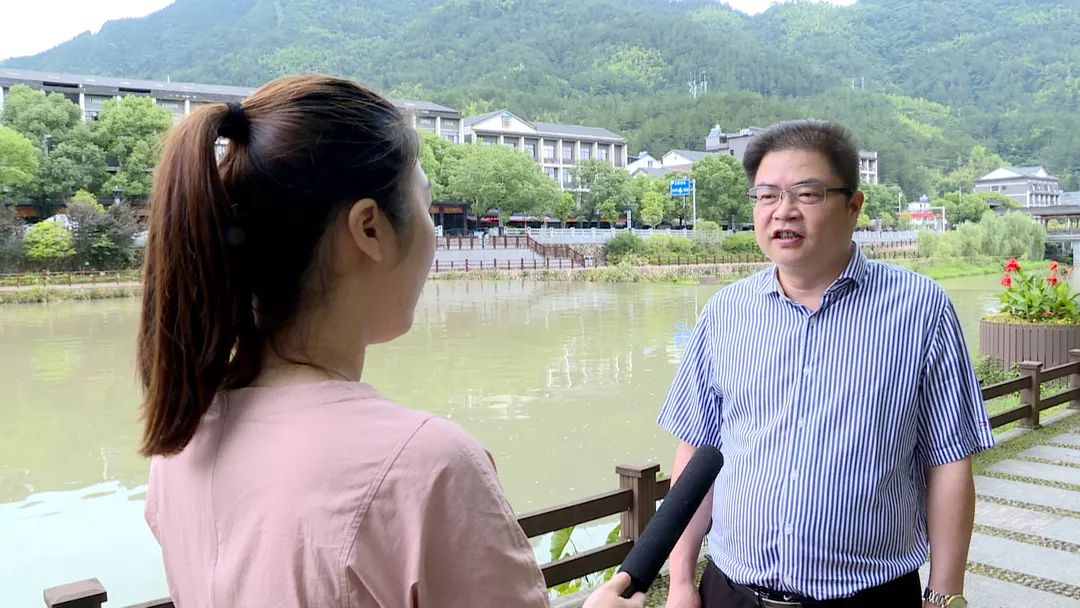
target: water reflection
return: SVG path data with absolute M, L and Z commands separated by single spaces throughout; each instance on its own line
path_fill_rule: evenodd
M 653 421 L 700 310 L 716 286 L 626 285 L 499 282 L 432 282 L 425 289 L 412 331 L 396 342 L 371 349 L 365 378 L 388 396 L 410 406 L 440 413 L 467 428 L 494 454 L 506 492 L 517 511 L 527 511 L 610 489 L 615 485 L 614 465 L 623 461 L 656 460 L 669 470 L 673 442 Z M 164 595 L 158 550 L 141 517 L 147 462 L 135 454 L 139 433 L 133 351 L 138 305 L 133 299 L 94 302 L 0 307 L 0 513 L 0 538 L 20 551 L 0 553 L 0 580 L 19 582 L 0 586 L 0 606 L 39 605 L 42 587 L 97 575 L 110 589 L 110 602 L 121 605 Z M 975 340 L 978 316 L 995 302 L 996 276 L 946 281 L 970 340 Z M 596 527 L 601 538 L 610 526 Z

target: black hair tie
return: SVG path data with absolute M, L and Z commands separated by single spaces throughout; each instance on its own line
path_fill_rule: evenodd
M 228 114 L 218 130 L 218 134 L 222 137 L 235 141 L 246 141 L 249 131 L 249 125 L 245 111 L 240 102 L 228 102 L 226 105 L 228 109 Z

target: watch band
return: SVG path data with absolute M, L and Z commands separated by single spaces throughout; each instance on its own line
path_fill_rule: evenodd
M 923 600 L 937 606 L 944 608 L 948 607 L 952 601 L 957 598 L 963 599 L 963 595 L 951 595 L 938 592 L 926 587 L 923 594 Z

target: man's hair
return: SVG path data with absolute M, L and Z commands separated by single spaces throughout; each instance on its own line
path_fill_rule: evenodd
M 792 120 L 777 123 L 754 136 L 747 148 L 743 161 L 743 166 L 749 183 L 753 185 L 760 165 L 764 157 L 771 152 L 787 150 L 802 150 L 820 153 L 826 158 L 832 170 L 843 182 L 844 188 L 859 189 L 859 154 L 857 142 L 850 130 L 837 123 L 815 120 Z

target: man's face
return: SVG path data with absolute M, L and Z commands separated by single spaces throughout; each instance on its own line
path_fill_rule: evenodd
M 811 273 L 829 270 L 848 255 L 852 236 L 863 201 L 862 193 L 826 192 L 824 200 L 814 205 L 801 202 L 789 192 L 784 192 L 778 201 L 771 204 L 756 204 L 754 210 L 754 222 L 756 239 L 762 251 L 781 269 L 797 269 Z M 786 191 L 804 185 L 816 184 L 829 188 L 842 188 L 846 187 L 832 169 L 823 154 L 809 150 L 791 149 L 770 152 L 763 158 L 757 172 L 753 186 L 774 186 Z

